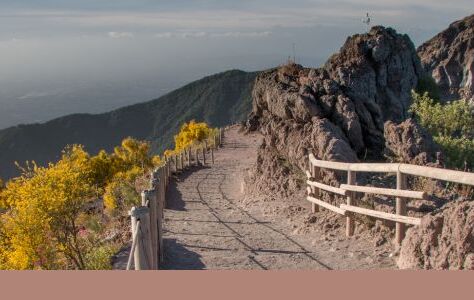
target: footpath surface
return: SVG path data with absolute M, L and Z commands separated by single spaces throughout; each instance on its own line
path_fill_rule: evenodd
M 284 201 L 270 202 L 254 201 L 253 205 L 246 205 L 249 195 L 245 194 L 244 175 L 255 163 L 260 139 L 259 135 L 245 135 L 238 132 L 237 128 L 232 128 L 226 132 L 223 147 L 215 152 L 215 163 L 202 167 L 195 167 L 180 174 L 172 181 L 167 195 L 168 207 L 165 211 L 164 232 L 164 260 L 163 269 L 342 269 L 395 268 L 388 252 L 380 253 L 375 251 L 371 241 L 360 238 L 347 239 L 333 235 L 327 236 L 319 232 L 300 233 L 292 223 L 280 212 L 291 209 L 308 213 L 309 206 L 304 199 L 294 199 L 290 205 Z

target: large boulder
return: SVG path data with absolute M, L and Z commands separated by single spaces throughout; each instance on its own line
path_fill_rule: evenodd
M 331 57 L 323 68 L 312 69 L 293 64 L 263 72 L 257 78 L 253 92 L 253 109 L 248 124 L 251 129 L 258 128 L 264 136 L 266 147 L 261 149 L 259 156 L 270 156 L 270 152 L 275 152 L 287 162 L 296 166 L 303 170 L 307 168 L 307 154 L 312 153 L 319 159 L 349 162 L 355 162 L 362 158 L 382 160 L 385 146 L 384 125 L 386 121 L 400 122 L 406 119 L 411 101 L 411 90 L 416 87 L 419 78 L 424 75 L 413 44 L 406 35 L 401 35 L 389 28 L 375 27 L 368 33 L 349 37 L 339 52 Z M 263 166 L 269 159 L 260 159 L 260 170 L 272 169 Z
M 443 158 L 441 150 L 437 144 L 433 140 L 432 136 L 423 128 L 412 119 L 409 119 L 398 124 L 391 121 L 386 121 L 384 128 L 384 134 L 386 142 L 385 155 L 397 162 L 421 165 L 443 166 Z
M 470 201 L 460 201 L 447 204 L 438 212 L 430 214 L 424 217 L 420 226 L 411 228 L 407 232 L 406 236 L 402 244 L 398 261 L 399 268 L 404 269 L 463 269 L 474 270 L 474 202 Z
M 441 98 L 445 100 L 450 100 L 462 98 L 474 100 L 474 14 L 459 21 L 453 23 L 446 29 L 419 47 L 418 51 L 424 70 L 433 77 L 440 88 Z

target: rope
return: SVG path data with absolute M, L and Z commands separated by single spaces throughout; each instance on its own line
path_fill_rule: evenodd
M 137 238 L 138 232 L 140 228 L 140 220 L 138 220 L 136 224 L 136 229 L 132 236 L 132 244 L 129 256 L 126 270 L 130 270 L 132 262 L 134 255 L 135 250 L 137 242 Z

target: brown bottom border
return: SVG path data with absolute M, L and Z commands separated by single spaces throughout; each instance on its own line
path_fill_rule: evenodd
M 449 300 L 460 299 L 473 299 L 474 275 L 472 271 L 325 271 L 318 272 L 312 271 L 143 271 L 139 272 L 111 271 L 0 271 L 0 299 L 145 299 L 351 299 L 445 299 Z

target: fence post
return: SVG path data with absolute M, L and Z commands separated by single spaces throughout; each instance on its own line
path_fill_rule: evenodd
M 405 224 L 397 221 L 396 226 L 396 244 L 400 246 L 405 236 Z M 406 215 L 406 199 L 401 197 L 396 197 L 396 214 L 399 215 Z M 397 173 L 397 189 L 401 190 L 406 189 L 407 185 L 407 176 L 399 171 Z
M 214 164 L 214 150 L 211 146 L 210 152 L 211 150 L 211 156 L 212 164 Z
M 197 148 L 196 147 L 195 152 L 196 166 L 199 166 L 199 149 Z
M 203 165 L 206 165 L 206 150 L 203 146 L 202 148 L 203 163 Z
M 181 170 L 184 170 L 183 157 L 183 151 L 181 151 L 179 156 L 180 158 L 180 164 Z
M 349 212 L 348 213 L 346 217 L 346 236 L 352 236 L 354 233 L 355 226 L 353 214 Z M 356 181 L 356 173 L 353 171 L 349 170 L 347 174 L 347 184 L 351 185 L 355 185 Z M 355 194 L 354 192 L 350 192 L 347 197 L 347 205 L 351 205 L 355 204 Z
M 157 221 L 158 235 L 159 253 L 158 251 L 159 258 L 159 262 L 163 261 L 164 248 L 163 245 L 163 219 L 164 209 L 166 206 L 166 187 L 165 172 L 163 171 L 158 174 L 159 176 L 159 181 L 157 187 L 159 187 L 159 190 L 157 190 Z M 159 264 L 158 267 L 159 269 Z
M 223 135 L 223 131 L 222 128 L 219 128 L 219 145 L 222 146 Z
M 188 147 L 187 154 L 188 167 L 191 167 L 191 149 L 192 148 Z
M 136 248 L 134 254 L 134 260 L 135 270 L 151 270 L 151 259 L 152 253 L 150 236 L 149 223 L 150 223 L 149 216 L 149 208 L 142 206 L 139 207 L 133 207 L 130 212 L 132 228 L 132 233 L 137 232 L 136 239 Z M 139 229 L 137 227 L 137 222 L 140 221 Z
M 148 201 L 149 205 L 149 209 L 150 229 L 152 252 L 151 261 L 151 268 L 156 270 L 158 267 L 158 252 L 160 251 L 158 247 L 158 236 L 157 213 L 158 212 L 157 205 L 157 195 L 155 190 L 146 190 L 142 192 L 142 204 L 144 207 Z M 152 183 L 153 188 L 155 188 L 156 180 L 157 179 L 153 178 Z
M 314 181 L 317 182 L 319 182 L 320 178 L 320 168 L 313 165 L 310 160 L 309 165 L 310 163 L 311 172 L 311 176 L 312 176 Z M 317 198 L 317 199 L 321 200 L 323 199 L 319 199 L 320 197 L 320 189 L 316 187 L 311 187 L 313 195 L 313 197 Z M 317 204 L 313 203 L 312 204 L 312 213 L 320 212 L 319 211 L 319 207 Z
M 168 182 L 167 182 L 169 185 L 169 181 L 171 176 L 171 163 L 169 159 L 168 158 L 167 165 L 167 169 L 168 177 L 167 175 L 168 179 L 167 177 Z

